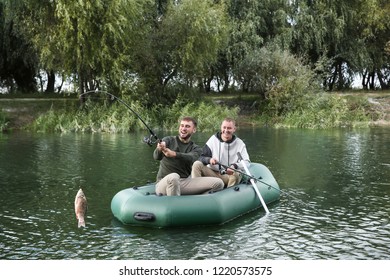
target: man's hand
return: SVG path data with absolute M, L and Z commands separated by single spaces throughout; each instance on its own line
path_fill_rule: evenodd
M 218 164 L 218 160 L 214 158 L 211 158 L 209 162 L 211 165 L 215 165 Z M 231 175 L 234 173 L 234 169 L 228 168 L 226 170 L 226 174 Z
M 166 148 L 166 143 L 164 142 L 158 142 L 157 145 L 157 149 L 160 151 L 164 151 Z
M 166 147 L 166 143 L 164 142 L 159 142 L 161 143 L 157 143 L 157 149 L 162 152 L 165 156 L 171 158 L 176 157 L 176 152 Z
M 226 170 L 226 174 L 231 175 L 235 174 L 234 173 L 234 169 L 228 168 Z
M 176 152 L 171 150 L 172 149 L 166 148 L 163 150 L 162 151 L 166 157 L 171 158 L 177 157 L 176 156 Z

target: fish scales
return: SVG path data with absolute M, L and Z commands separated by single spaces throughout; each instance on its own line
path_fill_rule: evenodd
M 76 195 L 75 200 L 75 210 L 76 218 L 78 221 L 78 227 L 85 227 L 85 218 L 87 210 L 87 200 L 85 195 L 82 189 L 80 188 Z

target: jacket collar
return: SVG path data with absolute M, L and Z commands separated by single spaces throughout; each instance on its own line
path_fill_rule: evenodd
M 220 142 L 224 142 L 229 144 L 235 141 L 236 137 L 236 136 L 234 133 L 232 139 L 228 141 L 223 141 L 221 137 L 221 132 L 217 132 L 215 135 Z

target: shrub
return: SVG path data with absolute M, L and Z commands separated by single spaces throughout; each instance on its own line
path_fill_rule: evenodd
M 367 105 L 366 101 L 364 99 L 356 100 L 352 102 L 341 96 L 334 94 L 322 94 L 320 98 L 313 100 L 305 110 L 291 112 L 284 117 L 282 121 L 280 121 L 279 126 L 306 128 L 330 128 L 335 127 L 358 126 L 367 126 L 369 122 L 369 117 L 366 111 Z
M 178 120 L 186 116 L 190 116 L 195 118 L 198 123 L 198 127 L 200 131 L 212 131 L 218 129 L 223 118 L 228 117 L 234 118 L 236 119 L 238 115 L 239 109 L 238 107 L 230 107 L 218 105 L 211 102 L 207 103 L 205 101 L 195 102 L 190 102 L 184 101 L 179 97 L 174 104 L 170 107 L 166 107 L 158 106 L 159 110 L 155 109 L 155 111 L 160 111 L 159 118 L 154 121 L 158 122 L 158 119 L 162 120 L 161 127 L 167 130 L 177 130 Z
M 122 104 L 118 102 L 111 104 L 88 101 L 82 108 L 75 108 L 71 110 L 56 110 L 51 109 L 48 113 L 42 115 L 36 119 L 32 126 L 35 131 L 44 132 L 94 132 L 125 133 L 145 128 L 144 124 L 140 121 L 134 113 L 135 111 L 151 129 L 177 130 L 177 121 L 184 116 L 191 116 L 197 119 L 200 130 L 205 131 L 215 130 L 219 127 L 221 120 L 225 117 L 237 118 L 238 112 L 238 107 L 230 108 L 203 102 L 194 102 L 188 103 L 179 98 L 176 101 L 171 107 L 159 105 L 149 108 L 144 107 L 137 101 L 132 101 L 124 96 L 123 101 L 131 107 L 134 112 Z
M 8 125 L 8 121 L 5 114 L 1 111 L 0 112 L 0 132 L 5 131 Z

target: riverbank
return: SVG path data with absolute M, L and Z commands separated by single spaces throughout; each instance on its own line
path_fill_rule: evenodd
M 390 93 L 381 94 L 375 93 L 367 93 L 367 98 L 369 102 L 374 110 L 379 113 L 379 115 L 378 120 L 372 122 L 372 125 L 383 126 L 390 126 Z
M 52 108 L 61 106 L 61 104 L 64 104 L 65 99 L 57 98 L 0 98 L 0 103 L 1 113 L 5 116 L 7 123 L 7 130 L 19 130 L 33 123 L 36 118 L 43 114 L 47 112 Z
M 23 97 L 11 98 L 0 97 L 0 112 L 6 119 L 7 123 L 6 130 L 19 130 L 33 123 L 35 119 L 41 115 L 46 113 L 53 108 L 57 109 L 72 105 L 73 106 L 79 101 L 74 98 L 53 97 L 47 98 L 41 97 L 37 98 L 27 98 Z M 347 98 L 350 96 L 366 97 L 371 107 L 371 111 L 378 117 L 369 124 L 373 126 L 390 126 L 390 92 L 347 92 L 338 94 Z M 257 102 L 255 96 L 241 96 L 238 98 L 226 97 L 220 95 L 208 98 L 210 101 L 220 105 L 224 105 L 228 106 L 235 105 L 240 107 L 240 112 L 238 118 L 239 126 L 252 126 L 254 122 L 250 120 L 256 115 Z

